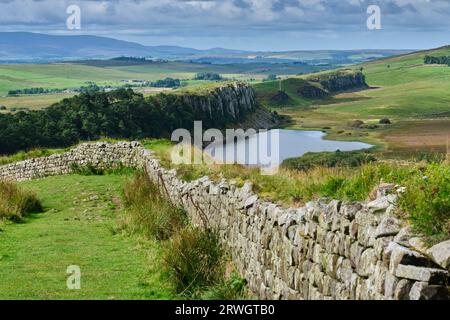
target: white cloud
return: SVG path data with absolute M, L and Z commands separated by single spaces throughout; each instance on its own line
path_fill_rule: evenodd
M 285 35 L 302 31 L 337 35 L 351 32 L 364 31 L 367 5 L 378 4 L 382 10 L 384 32 L 400 33 L 410 31 L 448 32 L 450 28 L 450 1 L 446 0 L 273 0 L 104 0 L 0 0 L 0 30 L 22 30 L 61 33 L 65 32 L 66 9 L 69 4 L 78 4 L 82 11 L 82 30 L 89 33 L 127 35 L 134 36 L 156 34 L 173 38 L 179 37 L 186 39 L 190 37 L 201 38 L 239 37 L 246 38 L 263 35 L 262 30 L 266 33 Z

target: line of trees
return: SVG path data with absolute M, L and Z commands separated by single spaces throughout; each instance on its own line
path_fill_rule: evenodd
M 424 61 L 425 64 L 442 64 L 450 66 L 450 56 L 438 56 L 440 57 L 434 56 L 427 56 L 429 55 L 425 56 Z
M 151 87 L 170 88 L 177 88 L 181 86 L 181 81 L 178 79 L 169 78 L 165 78 L 165 79 L 156 81 L 151 83 L 150 85 Z
M 203 120 L 204 127 L 212 127 L 223 128 L 230 120 L 225 117 L 211 116 L 203 112 L 200 107 L 190 104 L 183 95 L 175 94 L 159 94 L 154 96 L 146 97 L 129 89 L 119 89 L 111 92 L 93 92 L 89 91 L 55 104 L 46 109 L 26 112 L 22 111 L 12 114 L 0 114 L 0 154 L 10 154 L 22 150 L 43 147 L 49 148 L 66 147 L 82 141 L 94 140 L 103 137 L 134 139 L 149 137 L 169 137 L 173 130 L 180 128 L 192 129 L 194 120 Z
M 194 80 L 201 80 L 218 81 L 223 80 L 223 78 L 220 74 L 216 73 L 208 72 L 205 72 L 201 73 L 197 73 L 195 77 L 194 76 Z
M 151 84 L 149 82 L 137 83 L 128 83 L 121 86 L 100 86 L 93 82 L 87 82 L 86 86 L 82 86 L 77 88 L 65 88 L 61 89 L 55 88 L 56 89 L 37 87 L 39 88 L 29 88 L 13 90 L 8 91 L 8 96 L 27 95 L 44 94 L 69 92 L 75 92 L 80 93 L 102 91 L 111 91 L 112 89 L 127 88 L 136 88 L 145 87 Z M 165 80 L 162 80 L 164 84 Z M 150 85 L 153 86 L 153 83 Z
M 39 87 L 37 88 L 27 88 L 23 89 L 13 90 L 8 91 L 8 95 L 11 95 L 28 94 L 28 95 L 35 94 L 54 93 L 58 93 L 64 91 L 64 89 L 51 89 Z

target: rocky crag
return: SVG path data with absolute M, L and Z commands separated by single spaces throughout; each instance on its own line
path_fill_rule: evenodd
M 368 88 L 364 75 L 361 71 L 345 70 L 328 72 L 310 76 L 306 78 L 292 77 L 281 80 L 281 83 L 276 83 L 277 90 L 275 92 L 275 84 L 271 87 L 264 86 L 258 90 L 257 98 L 262 102 L 272 106 L 295 106 L 297 103 L 295 99 L 297 97 L 303 98 L 307 100 L 318 100 L 325 99 L 336 94 L 348 91 L 354 91 Z
M 450 241 L 443 242 L 430 248 L 426 247 L 419 236 L 414 234 L 409 227 L 395 217 L 394 213 L 397 197 L 395 185 L 384 185 L 377 189 L 375 200 L 369 202 L 349 203 L 328 199 L 313 201 L 300 208 L 284 208 L 259 198 L 253 191 L 250 182 L 240 188 L 226 180 L 215 182 L 206 177 L 190 182 L 179 180 L 175 170 L 164 169 L 150 151 L 145 149 L 137 142 L 113 144 L 107 143 L 84 144 L 65 154 L 25 161 L 0 167 L 0 179 L 25 180 L 49 175 L 70 173 L 74 163 L 81 165 L 105 166 L 124 165 L 144 168 L 151 179 L 156 182 L 171 201 L 185 209 L 194 224 L 216 230 L 242 276 L 247 279 L 249 288 L 262 299 L 351 299 L 410 300 L 449 299 Z
M 364 74 L 360 71 L 354 72 L 345 70 L 332 73 L 328 73 L 317 76 L 313 76 L 308 78 L 309 81 L 313 83 L 317 83 L 330 94 L 333 94 L 345 91 L 362 89 L 369 87 L 366 83 Z
M 198 93 L 183 93 L 183 99 L 186 104 L 194 106 L 201 109 L 205 118 L 214 119 L 225 119 L 229 126 L 239 127 L 241 123 L 245 123 L 245 127 L 251 127 L 255 129 L 270 129 L 278 124 L 277 118 L 266 109 L 259 105 L 256 98 L 256 95 L 252 87 L 242 82 L 234 82 L 223 85 Z

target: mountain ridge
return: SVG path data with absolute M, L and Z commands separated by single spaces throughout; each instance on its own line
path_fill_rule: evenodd
M 148 46 L 133 42 L 94 35 L 54 35 L 26 32 L 0 32 L 0 61 L 8 63 L 23 62 L 49 62 L 94 59 L 107 59 L 122 56 L 135 56 L 174 60 L 184 60 L 209 59 L 204 62 L 216 63 L 230 61 L 255 62 L 261 61 L 270 62 L 290 61 L 295 62 L 307 61 L 313 63 L 349 63 L 370 60 L 410 52 L 410 50 L 377 50 L 373 49 L 361 50 L 307 50 L 273 51 L 269 52 L 238 50 L 221 48 L 199 49 L 170 45 Z

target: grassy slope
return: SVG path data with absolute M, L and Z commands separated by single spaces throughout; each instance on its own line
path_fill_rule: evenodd
M 423 58 L 426 54 L 439 55 L 450 55 L 450 48 L 445 48 L 434 51 L 417 53 L 370 63 L 365 66 L 365 73 L 368 84 L 379 89 L 366 91 L 362 93 L 367 99 L 337 107 L 343 113 L 349 112 L 356 115 L 374 118 L 385 116 L 396 118 L 415 117 L 432 117 L 440 113 L 450 111 L 448 104 L 450 100 L 450 70 L 449 66 L 431 65 L 423 65 Z
M 111 232 L 118 212 L 112 200 L 117 199 L 124 177 L 115 175 L 105 176 L 84 176 L 72 175 L 47 178 L 25 183 L 26 186 L 36 190 L 46 209 L 45 213 L 32 216 L 23 223 L 3 226 L 0 236 L 0 299 L 21 298 L 34 299 L 172 299 L 171 290 L 167 286 L 158 264 L 159 248 L 155 243 L 139 240 Z M 81 290 L 67 290 L 66 285 L 66 268 L 73 264 L 81 266 Z
M 387 151 L 399 155 L 408 155 L 423 151 L 445 151 L 447 137 L 450 133 L 450 121 L 448 117 L 450 113 L 450 67 L 437 65 L 423 65 L 423 59 L 424 55 L 450 55 L 450 46 L 439 49 L 414 53 L 406 55 L 367 63 L 362 65 L 367 82 L 373 88 L 357 92 L 340 94 L 330 99 L 308 103 L 303 100 L 288 108 L 280 111 L 292 117 L 294 121 L 292 128 L 303 129 L 319 129 L 332 127 L 326 130 L 331 138 L 350 140 L 358 139 L 384 146 Z M 381 126 L 376 130 L 358 129 L 351 127 L 351 123 L 355 120 L 362 120 L 369 124 L 376 124 L 378 120 L 385 117 L 390 118 L 395 123 L 390 126 Z
M 281 81 L 281 89 L 289 96 L 289 100 L 285 103 L 281 104 L 274 103 L 269 99 L 277 93 L 280 88 L 280 80 L 263 82 L 254 85 L 259 100 L 269 107 L 275 108 L 278 107 L 301 107 L 310 106 L 313 102 L 313 100 L 302 98 L 297 92 L 298 87 L 300 86 L 303 81 L 300 77 L 290 77 Z

